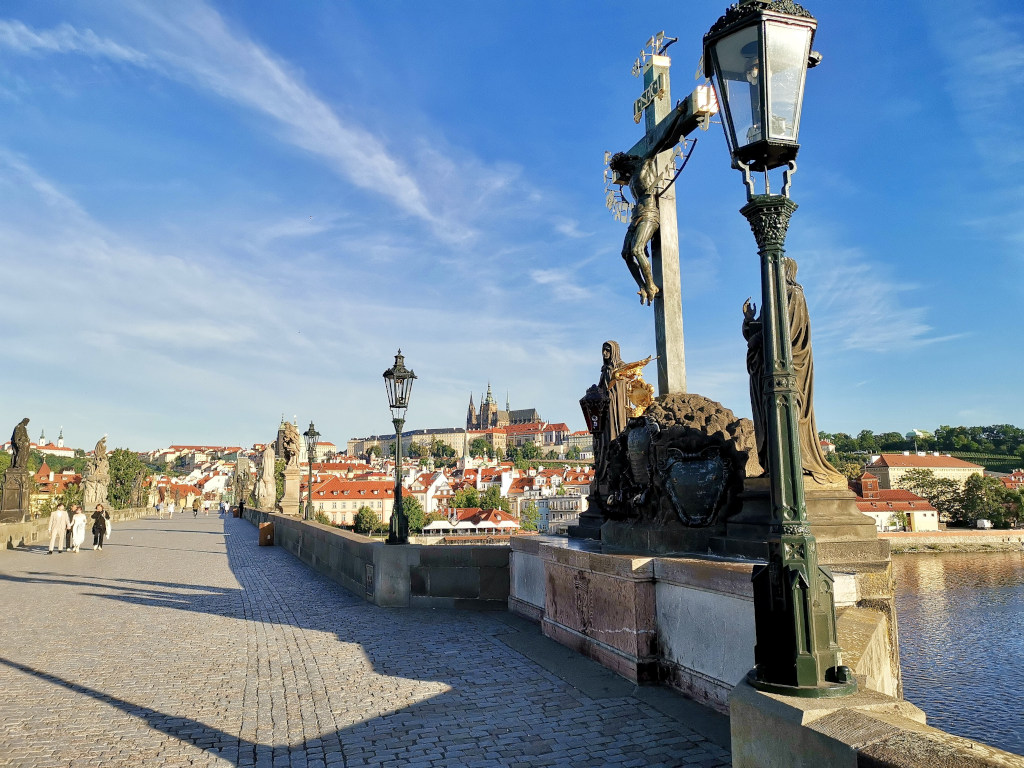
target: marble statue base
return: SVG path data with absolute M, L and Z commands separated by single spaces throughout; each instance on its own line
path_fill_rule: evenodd
M 284 472 L 284 479 L 283 496 L 280 503 L 281 510 L 283 514 L 296 516 L 300 515 L 300 485 L 301 471 L 296 467 L 294 468 L 286 468 Z
M 2 500 L 0 500 L 0 522 L 20 522 L 29 514 L 32 474 L 26 469 L 18 469 L 10 468 L 5 472 L 2 489 Z

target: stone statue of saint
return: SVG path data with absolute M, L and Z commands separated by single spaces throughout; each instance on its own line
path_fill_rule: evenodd
M 83 480 L 83 507 L 87 510 L 92 510 L 97 503 L 107 504 L 107 500 L 109 481 L 109 461 L 106 449 L 106 437 L 105 435 L 95 444 L 94 455 L 86 467 Z
M 682 124 L 686 113 L 678 106 L 674 111 L 660 122 L 657 129 L 652 133 L 645 152 L 641 156 L 618 152 L 609 160 L 609 166 L 616 176 L 618 182 L 628 184 L 634 203 L 621 254 L 639 288 L 638 294 L 642 304 L 650 305 L 661 289 L 654 282 L 649 259 L 648 246 L 661 225 L 658 202 L 659 184 L 661 180 L 656 161 L 657 155 L 673 147 L 683 134 Z
M 797 263 L 787 256 L 784 260 L 786 280 L 789 327 L 794 371 L 799 401 L 799 434 L 803 475 L 819 485 L 846 485 L 846 478 L 829 464 L 821 448 L 813 410 L 813 361 L 809 315 L 802 286 L 796 281 Z M 767 442 L 768 420 L 764 386 L 763 324 L 760 316 L 755 319 L 756 307 L 748 298 L 743 307 L 743 334 L 748 343 L 747 366 L 750 382 L 751 401 L 759 462 L 763 468 L 768 468 Z
M 29 422 L 29 418 L 24 418 L 15 426 L 11 438 L 11 444 L 13 453 L 10 467 L 14 469 L 26 469 L 29 456 L 31 443 L 27 430 L 27 426 Z
M 235 503 L 248 502 L 251 480 L 249 472 L 249 462 L 247 458 L 243 457 L 239 457 L 236 463 L 235 474 L 233 480 L 233 484 L 235 499 Z
M 272 445 L 268 445 L 262 453 L 261 462 L 257 484 L 257 501 L 260 508 L 264 510 L 273 510 L 276 503 L 276 480 L 275 475 L 276 455 Z
M 301 439 L 296 426 L 286 421 L 284 425 L 283 444 L 284 458 L 286 461 L 286 469 L 299 468 L 301 445 Z

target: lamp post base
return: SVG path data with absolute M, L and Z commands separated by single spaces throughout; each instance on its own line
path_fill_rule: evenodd
M 804 698 L 836 698 L 850 695 L 857 692 L 858 686 L 849 667 L 841 666 L 828 670 L 836 679 L 844 682 L 827 683 L 817 686 L 795 686 L 769 682 L 758 679 L 758 672 L 756 668 L 749 671 L 746 677 L 747 682 L 756 689 L 769 693 L 780 695 Z

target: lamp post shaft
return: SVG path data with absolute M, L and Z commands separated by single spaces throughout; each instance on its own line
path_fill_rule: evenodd
M 308 472 L 307 495 L 307 500 L 305 510 L 305 519 L 308 520 L 312 519 L 313 515 L 312 506 L 312 468 L 313 458 L 311 455 L 307 457 L 308 459 Z
M 394 418 L 393 423 L 395 428 L 396 444 L 396 482 L 394 496 L 394 504 L 389 527 L 389 536 L 386 543 L 393 544 L 408 544 L 408 522 L 402 507 L 402 432 L 404 425 L 404 419 Z
M 856 685 L 843 665 L 837 639 L 832 573 L 818 565 L 816 542 L 807 521 L 798 423 L 800 399 L 793 362 L 784 256 L 784 247 L 789 221 L 797 205 L 783 195 L 753 195 L 741 211 L 749 222 L 758 246 L 762 278 L 763 406 L 768 419 L 767 433 L 772 515 L 772 530 L 768 540 L 768 564 L 755 569 L 754 578 L 756 647 L 753 685 L 763 689 L 804 696 L 836 696 L 856 691 Z

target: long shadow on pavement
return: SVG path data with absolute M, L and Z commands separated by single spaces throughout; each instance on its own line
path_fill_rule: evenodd
M 135 579 L 55 580 L 33 571 L 32 578 L 0 576 L 12 581 L 60 581 L 97 590 L 89 593 L 130 604 L 200 612 L 333 635 L 336 642 L 358 645 L 369 664 L 347 662 L 318 636 L 291 638 L 288 661 L 306 668 L 314 689 L 321 685 L 320 702 L 330 701 L 331 715 L 315 738 L 286 744 L 254 739 L 255 728 L 243 712 L 242 733 L 229 733 L 187 717 L 176 716 L 127 701 L 17 662 L 0 658 L 9 667 L 103 702 L 143 719 L 155 729 L 242 765 L 267 765 L 284 753 L 327 764 L 400 765 L 415 761 L 439 765 L 596 766 L 638 764 L 649 766 L 728 765 L 728 721 L 669 692 L 637 688 L 592 662 L 570 654 L 528 625 L 505 617 L 444 610 L 386 609 L 375 607 L 314 572 L 282 549 L 256 547 L 256 530 L 244 521 L 224 518 L 228 563 L 241 588 L 230 588 Z M 288 687 L 286 678 L 267 680 L 265 671 L 281 648 L 260 646 L 252 637 L 267 635 L 250 627 L 250 657 L 250 670 L 263 670 L 254 685 Z M 352 668 L 340 676 L 331 664 L 348 663 Z M 545 664 L 543 656 L 557 657 L 558 664 Z

